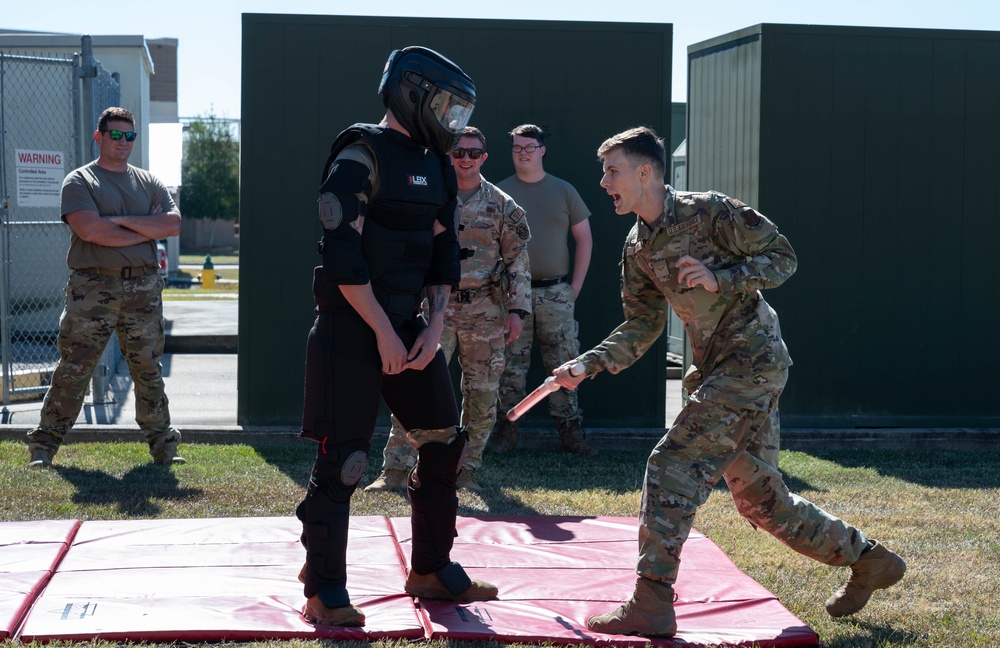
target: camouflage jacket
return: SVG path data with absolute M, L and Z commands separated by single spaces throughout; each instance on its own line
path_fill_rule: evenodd
M 693 362 L 685 377 L 685 387 L 694 399 L 733 402 L 751 409 L 767 410 L 773 393 L 783 385 L 785 369 L 792 364 L 780 332 L 777 316 L 758 291 L 779 285 L 794 273 L 797 263 L 795 252 L 771 221 L 741 202 L 716 192 L 678 192 L 668 186 L 663 215 L 651 228 L 639 218 L 626 238 L 622 261 L 622 299 L 626 321 L 583 358 L 589 374 L 605 369 L 615 374 L 634 363 L 660 337 L 666 322 L 668 304 L 681 320 L 692 349 Z M 717 276 L 719 293 L 710 293 L 700 286 L 692 289 L 678 284 L 677 260 L 686 254 L 701 261 Z
M 465 202 L 459 201 L 458 218 L 458 237 L 462 257 L 460 290 L 487 288 L 489 283 L 497 281 L 500 273 L 506 272 L 511 278 L 507 308 L 531 311 L 531 294 L 527 247 L 530 236 L 524 210 L 516 204 L 512 198 L 482 177 L 479 191 Z

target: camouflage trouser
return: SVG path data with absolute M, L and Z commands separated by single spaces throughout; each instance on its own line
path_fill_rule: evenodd
M 756 527 L 764 530 L 795 551 L 828 565 L 842 566 L 854 563 L 868 542 L 860 530 L 829 514 L 814 504 L 789 492 L 777 467 L 777 392 L 773 398 L 771 412 L 743 409 L 712 401 L 689 401 L 648 459 L 639 520 L 639 555 L 635 572 L 643 577 L 668 583 L 676 582 L 682 546 L 691 529 L 697 507 L 706 501 L 718 480 L 724 477 L 740 514 Z
M 177 433 L 171 430 L 167 398 L 164 391 L 161 360 L 164 346 L 164 328 L 162 312 L 163 279 L 157 273 L 128 279 L 73 271 L 66 286 L 66 305 L 60 321 L 58 344 L 60 359 L 43 402 L 39 427 L 28 434 L 29 441 L 55 449 L 62 443 L 79 415 L 92 374 L 113 332 L 117 332 L 120 349 L 127 363 L 134 384 L 136 403 L 136 422 L 145 433 L 147 441 L 156 442 L 159 437 Z
M 487 293 L 468 303 L 457 303 L 453 298 L 449 304 L 440 343 L 447 359 L 451 360 L 457 348 L 459 362 L 462 372 L 461 385 L 462 401 L 461 422 L 468 432 L 468 439 L 464 454 L 463 467 L 474 469 L 481 467 L 483 451 L 496 420 L 497 406 L 497 391 L 504 364 L 504 309 L 492 301 Z M 383 469 L 388 470 L 409 469 L 415 464 L 416 457 L 413 445 L 397 419 L 393 415 L 392 426 L 384 452 Z
M 530 365 L 532 342 L 537 337 L 546 374 L 579 355 L 578 324 L 574 317 L 575 297 L 570 283 L 562 283 L 550 287 L 532 288 L 533 311 L 524 319 L 522 332 L 519 338 L 506 347 L 506 364 L 499 388 L 499 411 L 506 412 L 528 395 L 526 381 Z M 559 421 L 577 420 L 583 418 L 578 403 L 577 390 L 569 391 L 563 388 L 548 397 L 549 414 Z

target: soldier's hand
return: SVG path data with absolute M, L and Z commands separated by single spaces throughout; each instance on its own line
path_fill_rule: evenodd
M 684 255 L 677 261 L 676 266 L 679 270 L 678 275 L 678 283 L 684 286 L 691 288 L 699 286 L 710 292 L 717 293 L 719 290 L 718 280 L 712 271 L 707 268 L 702 262 L 688 255 Z
M 582 364 L 576 359 L 572 359 L 554 370 L 552 374 L 555 378 L 555 382 L 561 387 L 574 391 L 587 376 L 585 370 L 581 370 Z
M 503 328 L 505 344 L 509 344 L 520 337 L 522 330 L 522 319 L 517 313 L 509 313 L 505 319 Z
M 393 333 L 377 338 L 378 349 L 382 362 L 382 369 L 383 373 L 391 375 L 397 374 L 404 370 L 407 360 L 407 351 L 405 346 L 393 330 Z
M 402 369 L 411 369 L 422 370 L 428 366 L 433 358 L 437 351 L 440 332 L 435 336 L 432 325 L 421 331 L 418 335 L 413 345 L 410 349 L 407 355 L 407 361 Z

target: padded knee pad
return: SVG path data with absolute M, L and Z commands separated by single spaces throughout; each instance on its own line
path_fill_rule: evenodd
M 334 502 L 348 502 L 358 486 L 366 468 L 370 446 L 368 441 L 353 441 L 336 446 L 331 446 L 328 438 L 319 449 L 309 484 L 309 492 L 318 491 Z

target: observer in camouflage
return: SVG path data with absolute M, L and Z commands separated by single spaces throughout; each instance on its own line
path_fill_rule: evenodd
M 462 252 L 460 289 L 451 293 L 440 343 L 449 362 L 457 348 L 462 374 L 462 424 L 469 432 L 459 485 L 467 484 L 475 470 L 481 467 L 483 451 L 497 416 L 497 394 L 500 378 L 504 370 L 506 334 L 505 324 L 510 312 L 518 310 L 530 311 L 532 298 L 527 250 L 530 233 L 523 210 L 505 193 L 479 175 L 478 188 L 471 196 L 460 191 L 458 215 L 458 237 Z M 393 417 L 391 430 L 384 452 L 383 471 L 409 470 L 416 461 L 414 449 L 398 421 Z M 477 142 L 476 135 L 463 135 L 459 146 Z
M 70 226 L 71 240 L 67 260 L 71 272 L 66 288 L 66 305 L 60 321 L 58 344 L 60 359 L 45 397 L 38 427 L 28 434 L 31 467 L 47 467 L 79 415 L 90 378 L 112 334 L 117 332 L 119 345 L 133 379 L 136 399 L 136 422 L 144 433 L 155 463 L 184 463 L 175 451 L 181 434 L 171 427 L 160 362 L 164 346 L 162 306 L 163 279 L 157 274 L 156 239 L 179 234 L 181 215 L 164 185 L 152 174 L 127 163 L 135 139 L 133 115 L 123 108 L 110 108 L 101 115 L 94 139 L 100 150 L 98 159 L 69 173 L 64 181 L 61 194 L 61 217 Z
M 665 159 L 662 142 L 650 129 L 633 129 L 607 140 L 598 151 L 605 167 L 601 185 L 613 196 L 617 213 L 640 215 L 625 241 L 622 260 L 622 300 L 626 320 L 599 345 L 579 357 L 589 378 L 604 369 L 616 374 L 631 365 L 649 349 L 664 330 L 668 305 L 680 317 L 691 345 L 693 361 L 683 381 L 690 398 L 648 459 L 639 515 L 639 552 L 636 571 L 640 579 L 633 597 L 616 611 L 590 619 L 590 629 L 651 635 L 672 635 L 671 625 L 645 615 L 651 601 L 650 588 L 668 588 L 676 581 L 682 546 L 688 536 L 697 508 L 706 501 L 718 480 L 724 477 L 741 516 L 800 553 L 828 565 L 854 565 L 865 551 L 878 546 L 857 529 L 789 491 L 778 470 L 777 407 L 791 361 L 780 332 L 777 316 L 759 290 L 779 286 L 794 273 L 797 263 L 793 249 L 771 221 L 743 203 L 716 192 L 680 192 L 661 184 Z M 866 603 L 868 593 L 845 605 L 846 596 L 839 592 L 826 606 L 834 617 L 854 612 Z M 892 553 L 891 573 L 872 582 L 874 588 L 886 587 L 901 578 L 906 565 Z M 569 362 L 557 371 L 559 384 L 573 389 L 582 379 L 568 375 Z

